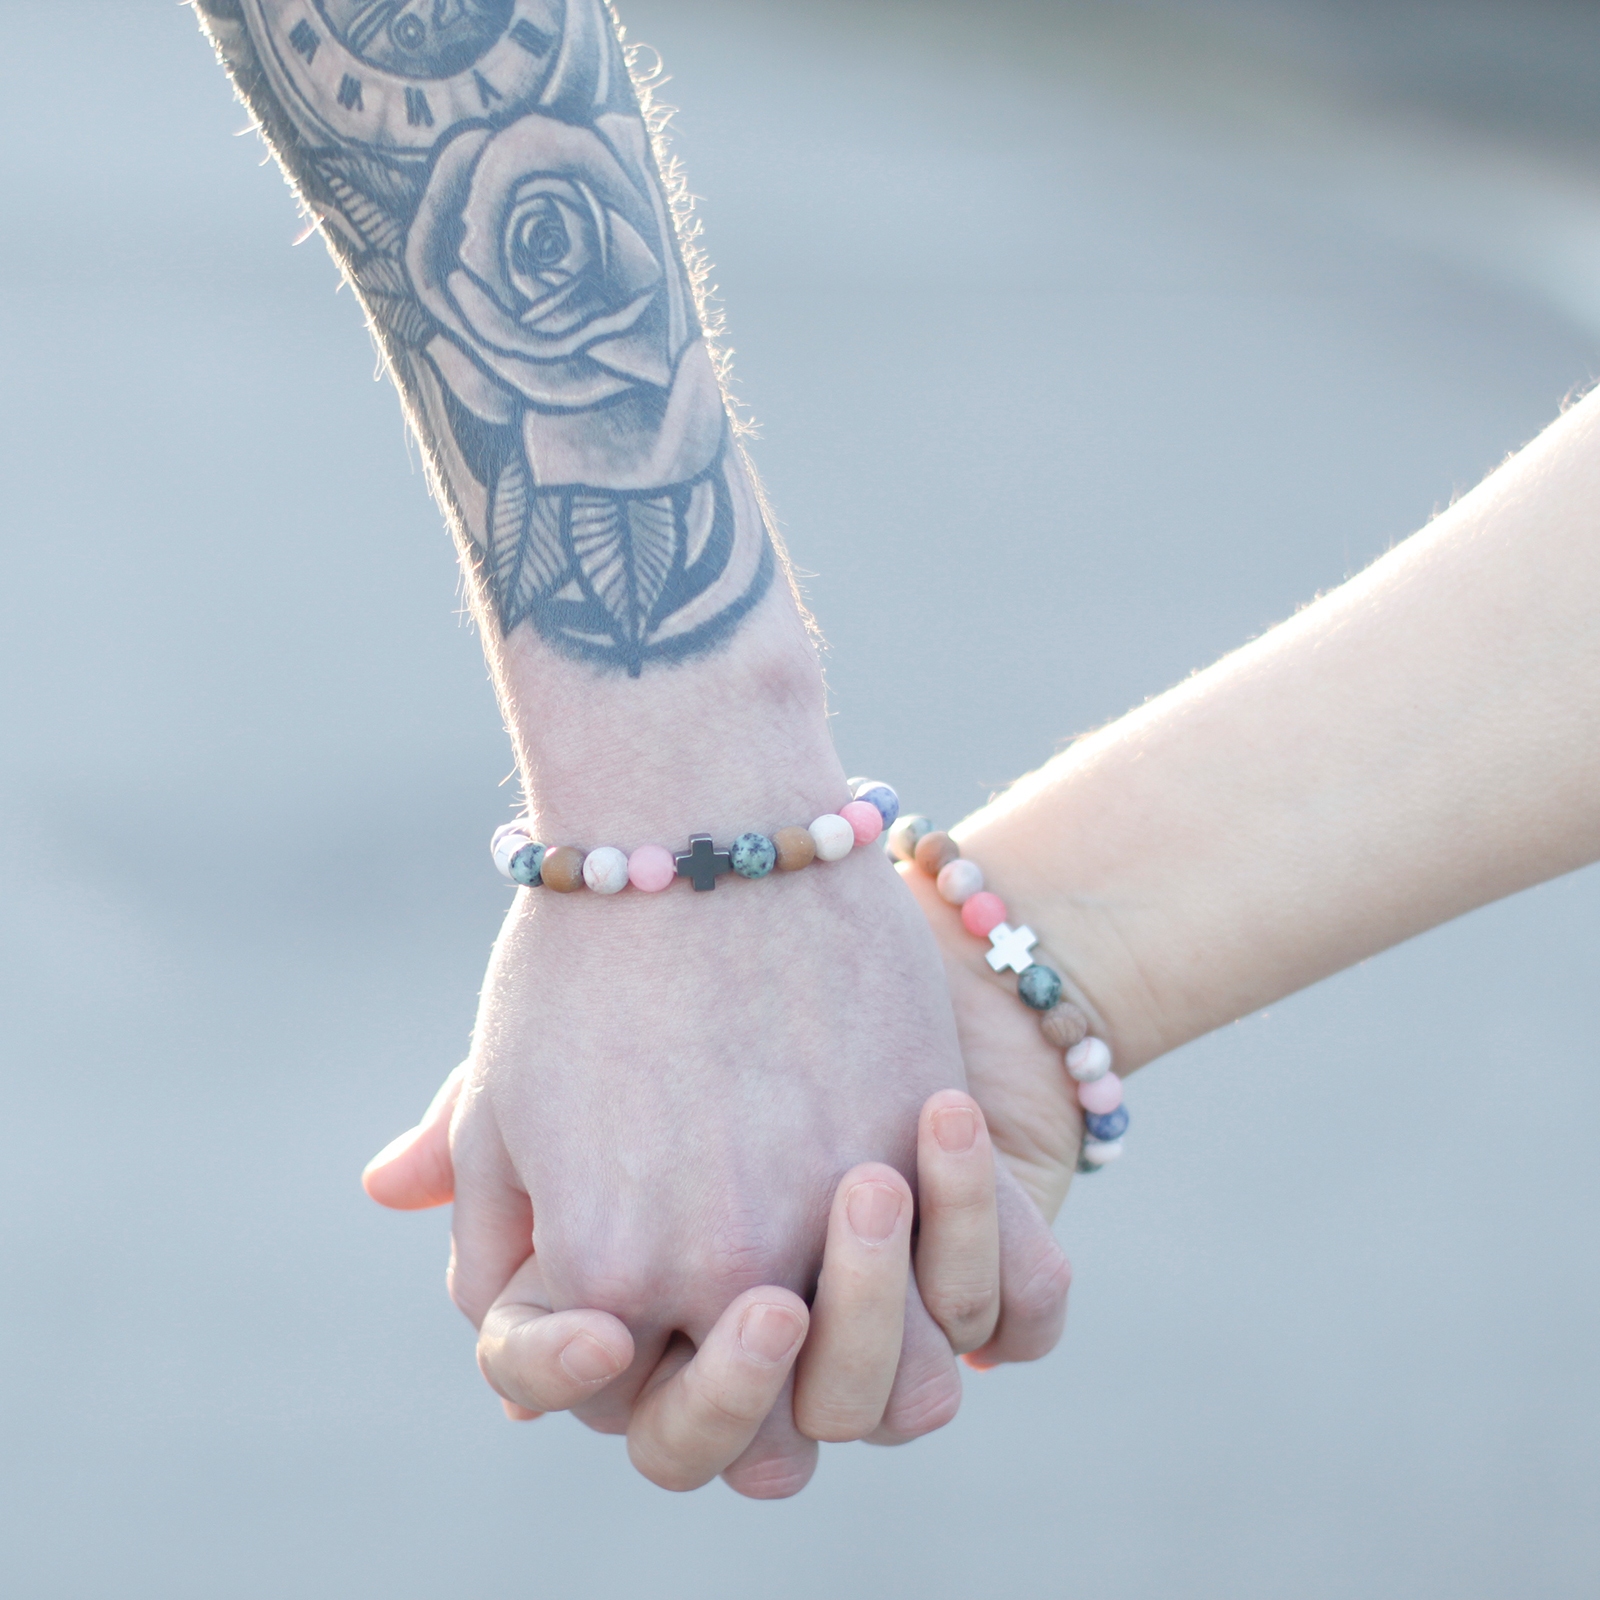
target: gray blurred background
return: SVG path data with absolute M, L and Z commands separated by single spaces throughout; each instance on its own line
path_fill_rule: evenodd
M 0 117 L 3 554 L 0 608 L 0 1037 L 3 1041 L 0 1591 L 21 1597 L 424 1597 L 449 1592 L 688 1598 L 1591 1596 L 1600 1590 L 1600 1408 L 1595 935 L 1600 879 L 1588 872 L 1472 916 L 1188 1049 L 1137 1079 L 1129 1159 L 1072 1197 L 1059 1229 L 1079 1269 L 1068 1341 L 1046 1364 L 973 1378 L 958 1422 L 914 1449 L 829 1448 L 812 1489 L 788 1504 L 662 1494 L 631 1474 L 620 1446 L 561 1418 L 512 1428 L 485 1389 L 441 1281 L 448 1217 L 381 1213 L 355 1184 L 363 1159 L 413 1118 L 464 1048 L 481 966 L 506 899 L 484 851 L 511 765 L 445 538 L 353 304 L 251 136 L 186 12 L 170 0 L 3 0 L 10 62 Z M 770 486 L 824 629 L 844 758 L 948 821 L 1082 731 L 1213 660 L 1366 563 L 1529 438 L 1596 374 L 1600 342 L 1600 6 L 1544 0 L 923 0 L 918 5 L 627 0 L 631 33 L 662 50 Z

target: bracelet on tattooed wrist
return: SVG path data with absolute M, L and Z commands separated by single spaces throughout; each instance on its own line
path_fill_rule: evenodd
M 522 817 L 497 829 L 490 844 L 497 870 L 517 885 L 566 893 L 584 889 L 608 896 L 631 886 L 646 893 L 662 891 L 682 877 L 697 891 L 714 890 L 718 876 L 730 872 L 751 880 L 801 869 L 816 861 L 829 862 L 842 859 L 857 847 L 871 844 L 899 815 L 899 800 L 892 787 L 867 778 L 851 781 L 852 800 L 835 813 L 823 814 L 808 825 L 778 827 L 770 836 L 754 831 L 741 832 L 727 847 L 719 848 L 710 834 L 691 834 L 687 849 L 675 854 L 660 844 L 646 843 L 628 852 L 608 844 L 587 850 L 571 845 L 550 846 L 535 839 L 531 821 Z
M 888 829 L 888 849 L 893 859 L 912 863 L 935 880 L 939 896 L 960 911 L 963 926 L 976 937 L 987 937 L 992 948 L 985 955 L 992 971 L 1016 973 L 1018 998 L 1040 1015 L 1041 1032 L 1052 1045 L 1065 1051 L 1065 1067 L 1074 1081 L 1086 1131 L 1076 1168 L 1079 1173 L 1095 1173 L 1122 1154 L 1122 1137 L 1129 1123 L 1121 1079 L 1112 1069 L 1112 1054 L 1106 1042 L 1090 1033 L 1090 1022 L 1083 1008 L 1062 997 L 1062 979 L 1055 970 L 1033 959 L 1038 937 L 1027 926 L 1010 927 L 1005 902 L 986 888 L 980 866 L 962 855 L 959 845 L 948 833 L 935 831 L 928 818 L 913 815 L 900 818 Z

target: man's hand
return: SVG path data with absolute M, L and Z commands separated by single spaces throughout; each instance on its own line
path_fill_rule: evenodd
M 901 1174 L 916 1171 L 918 1111 L 931 1092 L 962 1077 L 948 1001 L 925 924 L 881 857 L 867 854 L 763 885 L 609 902 L 525 892 L 511 912 L 491 965 L 473 1058 L 453 1112 L 443 1095 L 422 1126 L 369 1168 L 369 1191 L 391 1205 L 456 1201 L 451 1293 L 490 1342 L 485 1372 L 502 1371 L 508 1316 L 536 1369 L 576 1343 L 586 1390 L 549 1371 L 554 1387 L 495 1386 L 527 1412 L 567 1406 L 601 1431 L 628 1432 L 636 1463 L 658 1482 L 685 1487 L 721 1471 L 745 1493 L 793 1493 L 812 1471 L 816 1438 L 904 1440 L 943 1424 L 960 1401 L 951 1348 L 986 1343 L 988 1359 L 1032 1359 L 1059 1337 L 1068 1270 L 1041 1218 L 1011 1182 L 1000 1185 L 1004 1249 L 997 1303 L 984 1241 L 995 1227 L 983 1120 L 957 1090 L 935 1098 L 922 1120 L 923 1237 L 916 1280 L 882 1281 L 883 1262 L 905 1256 L 913 1209 Z M 751 1316 L 773 1335 L 815 1289 L 817 1325 L 799 1368 L 795 1401 L 781 1393 L 791 1357 L 748 1372 Z M 752 1408 L 783 1398 L 736 1458 L 724 1458 Z M 702 1405 L 708 1393 L 726 1397 L 741 1427 L 711 1428 Z M 454 1169 L 441 1150 L 448 1117 Z

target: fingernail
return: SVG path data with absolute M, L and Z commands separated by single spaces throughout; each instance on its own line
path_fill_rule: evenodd
M 756 1304 L 746 1311 L 740 1323 L 739 1337 L 742 1348 L 753 1358 L 766 1364 L 776 1364 L 786 1360 L 798 1344 L 804 1332 L 804 1327 L 799 1317 L 788 1307 L 770 1304 Z
M 562 1367 L 571 1378 L 583 1383 L 591 1383 L 615 1376 L 621 1368 L 614 1354 L 588 1333 L 578 1333 L 562 1348 L 559 1358 Z
M 883 1243 L 895 1230 L 901 1212 L 901 1194 L 883 1183 L 861 1183 L 852 1188 L 847 1200 L 847 1217 L 852 1229 L 862 1241 L 874 1245 Z
M 945 1153 L 958 1154 L 969 1152 L 976 1142 L 978 1127 L 976 1115 L 970 1107 L 956 1106 L 936 1112 L 932 1120 L 935 1138 Z

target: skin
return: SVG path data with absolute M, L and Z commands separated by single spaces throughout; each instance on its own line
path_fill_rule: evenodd
M 371 66 L 390 47 L 340 16 L 272 0 L 195 0 L 201 22 L 368 317 L 457 543 L 533 825 L 542 843 L 632 848 L 809 823 L 850 798 L 830 737 L 817 650 L 726 407 L 695 286 L 695 246 L 678 226 L 640 99 L 601 0 L 573 0 L 512 23 L 474 61 L 395 75 Z M 640 1469 L 677 1488 L 719 1471 L 748 1494 L 791 1493 L 811 1471 L 816 1445 L 798 1426 L 787 1376 L 800 1335 L 771 1355 L 817 1286 L 839 1182 L 864 1166 L 902 1194 L 901 1232 L 909 1231 L 919 1112 L 931 1093 L 963 1087 L 963 1066 L 935 943 L 880 854 L 863 853 L 760 883 L 724 880 L 714 892 L 519 893 L 496 942 L 449 1131 L 454 1217 L 450 1293 L 476 1327 L 501 1327 L 504 1296 L 560 1333 L 569 1312 L 627 1329 L 627 1364 L 568 1400 L 586 1423 L 628 1435 Z M 843 1234 L 821 1300 L 871 1330 L 876 1356 L 863 1367 L 841 1342 L 802 1366 L 806 1420 L 836 1436 L 910 1437 L 949 1420 L 959 1395 L 952 1349 L 909 1275 L 883 1295 L 874 1270 L 852 1291 Z M 1011 1189 L 1001 1197 L 998 1349 L 1039 1355 L 1060 1329 L 1067 1271 L 1038 1211 Z M 765 1419 L 732 1456 L 726 1429 L 703 1451 L 683 1395 L 726 1392 Z M 874 1261 L 903 1257 L 895 1230 Z M 963 1342 L 975 1319 L 964 1309 L 951 1326 Z
M 663 1488 L 694 1489 L 721 1473 L 739 1492 L 764 1499 L 795 1493 L 815 1469 L 815 1440 L 900 1443 L 949 1419 L 960 1399 L 949 1352 L 982 1346 L 1015 1356 L 1058 1337 L 1067 1272 L 1057 1252 L 1045 1250 L 1027 1292 L 1002 1293 L 994 1154 L 981 1111 L 965 1092 L 944 1089 L 925 1102 L 917 1124 L 917 1199 L 898 1170 L 867 1162 L 844 1174 L 833 1196 L 819 1281 L 812 1305 L 780 1287 L 760 1286 L 735 1297 L 699 1342 L 675 1334 L 625 1406 L 617 1407 L 635 1467 Z M 480 1319 L 479 1366 L 513 1420 L 530 1421 L 551 1410 L 591 1411 L 608 1387 L 637 1367 L 635 1339 L 623 1319 L 599 1309 L 553 1311 L 537 1254 L 527 1257 Z M 374 1158 L 363 1179 L 372 1198 L 400 1210 L 446 1203 L 452 1198 L 449 1128 L 467 1078 L 466 1064 L 450 1075 L 422 1121 Z M 908 1342 L 924 1352 L 920 1381 L 908 1385 L 901 1377 Z M 998 1339 L 1002 1310 L 1009 1306 L 1017 1326 Z
M 1600 511 L 1600 396 L 1590 396 L 1431 525 L 1360 575 L 1216 666 L 1074 746 L 958 827 L 956 836 L 1019 921 L 1032 926 L 1126 1073 L 1191 1039 L 1475 907 L 1600 859 Z M 906 866 L 901 875 L 940 943 L 969 1082 L 1007 1168 L 1046 1216 L 1053 1216 L 1070 1183 L 1082 1126 L 1056 1052 L 1050 1048 L 925 874 Z M 405 1147 L 419 1190 L 449 1165 L 438 1125 Z

